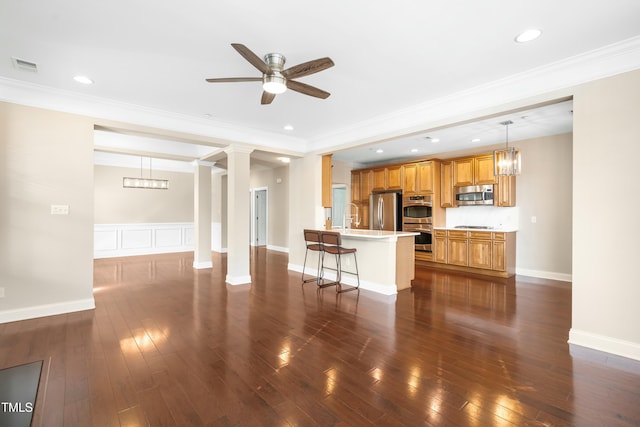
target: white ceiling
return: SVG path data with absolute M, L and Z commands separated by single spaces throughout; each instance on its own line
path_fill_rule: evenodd
M 582 0 L 518 0 L 386 1 L 380 0 L 301 2 L 290 0 L 209 1 L 199 0 L 185 3 L 128 1 L 90 2 L 78 0 L 0 0 L 0 90 L 0 99 L 87 114 L 98 117 L 189 133 L 220 141 L 240 140 L 260 147 L 262 156 L 353 149 L 350 153 L 335 154 L 347 161 L 372 162 L 405 157 L 410 148 L 421 148 L 420 156 L 468 148 L 467 140 L 481 130 L 482 144 L 500 142 L 504 134 L 500 113 L 484 122 L 451 130 L 431 130 L 442 114 L 481 110 L 587 79 L 640 67 L 635 54 L 640 44 L 640 2 L 636 0 L 612 0 L 586 3 Z M 259 73 L 229 45 L 241 42 L 260 56 L 275 51 L 287 56 L 287 67 L 328 55 L 336 66 L 299 80 L 332 93 L 325 101 L 290 91 L 276 97 L 272 105 L 260 105 L 261 88 L 258 82 L 209 84 L 205 77 L 258 77 Z M 530 137 L 531 132 L 570 130 L 570 105 L 513 114 L 512 140 Z M 171 155 L 194 158 L 218 152 L 222 144 L 203 144 Z M 542 38 L 527 44 L 516 44 L 513 39 L 518 33 L 533 26 L 543 29 Z M 147 146 L 134 148 L 130 141 L 128 153 L 173 151 L 179 146 L 144 142 Z M 37 73 L 15 68 L 11 57 L 37 63 Z M 359 145 L 386 140 L 382 157 Z M 89 76 L 95 84 L 87 86 L 76 83 L 72 77 L 79 74 Z M 574 72 L 586 59 L 600 61 L 597 67 Z M 610 68 L 599 66 L 609 57 L 625 64 Z M 441 136 L 441 143 L 428 145 L 423 142 L 425 136 Z M 294 131 L 283 130 L 284 125 L 293 125 Z

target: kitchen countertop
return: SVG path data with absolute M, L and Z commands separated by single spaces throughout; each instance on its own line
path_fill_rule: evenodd
M 469 231 L 473 231 L 496 232 L 517 232 L 518 230 L 517 228 L 505 227 L 480 228 L 469 228 L 449 227 L 433 227 L 434 230 L 448 230 Z
M 372 239 L 382 239 L 404 237 L 415 236 L 419 234 L 415 232 L 395 231 L 377 230 L 351 229 L 334 229 L 331 231 L 336 231 L 340 232 L 342 236 L 347 237 L 353 238 Z

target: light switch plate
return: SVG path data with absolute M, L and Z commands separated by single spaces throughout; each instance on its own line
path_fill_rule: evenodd
M 69 205 L 51 205 L 51 215 L 68 215 L 69 213 Z

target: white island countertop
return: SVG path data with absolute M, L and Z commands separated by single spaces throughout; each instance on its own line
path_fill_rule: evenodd
M 377 230 L 354 229 L 335 229 L 331 230 L 340 232 L 342 236 L 351 238 L 372 239 L 385 239 L 394 238 L 415 236 L 419 234 L 415 232 L 395 231 Z

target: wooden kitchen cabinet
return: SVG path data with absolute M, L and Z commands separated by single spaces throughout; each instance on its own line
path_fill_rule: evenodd
M 478 156 L 474 157 L 474 185 L 494 184 L 497 182 L 496 177 L 494 174 L 494 169 L 493 154 L 488 155 Z
M 453 180 L 454 178 L 453 186 L 467 186 L 474 185 L 473 164 L 473 158 L 465 158 L 463 159 L 458 159 L 453 161 Z
M 402 190 L 402 165 L 397 165 L 395 166 L 390 166 L 386 168 L 387 181 L 386 190 Z
M 448 264 L 463 266 L 468 266 L 468 246 L 467 231 L 448 231 L 447 252 Z
M 447 230 L 434 230 L 433 237 L 433 258 L 434 262 L 441 263 L 447 263 Z
M 489 154 L 480 156 L 458 159 L 453 161 L 453 172 L 454 186 L 468 186 L 475 185 L 496 184 L 496 178 L 493 174 L 494 170 L 493 165 L 493 155 Z
M 434 233 L 433 246 L 433 256 L 434 266 L 440 265 L 444 268 L 491 275 L 501 277 L 512 277 L 515 273 L 515 232 L 501 232 L 481 231 L 453 230 L 435 229 Z
M 368 205 L 369 201 L 369 197 L 372 191 L 373 183 L 373 174 L 371 170 L 360 171 L 360 200 Z
M 493 246 L 491 238 L 491 233 L 481 232 L 469 232 L 468 259 L 468 265 L 475 268 L 492 269 L 492 250 Z
M 434 193 L 434 174 L 435 164 L 432 160 L 427 162 L 422 162 L 417 164 L 417 171 L 416 178 L 417 182 L 418 192 L 423 193 Z
M 402 184 L 403 195 L 407 195 L 414 194 L 418 192 L 417 181 L 417 164 L 406 164 L 402 166 L 402 172 L 403 186 Z
M 497 184 L 494 188 L 494 205 L 500 207 L 511 207 L 516 206 L 516 184 L 516 176 L 499 176 L 497 180 Z
M 440 202 L 442 208 L 454 207 L 454 197 L 453 174 L 453 165 L 451 161 L 443 161 L 441 164 L 441 189 Z
M 407 195 L 419 193 L 429 194 L 434 193 L 434 184 L 435 180 L 434 173 L 436 169 L 436 164 L 432 161 L 427 161 L 425 162 L 415 163 L 402 165 L 402 186 L 403 194 Z
M 361 189 L 360 176 L 361 176 L 359 171 L 351 171 L 351 201 L 354 203 L 358 203 L 361 199 Z
M 322 206 L 326 208 L 332 208 L 332 154 L 322 156 Z
M 387 189 L 387 168 L 377 168 L 372 170 L 372 186 L 371 191 L 383 191 Z

